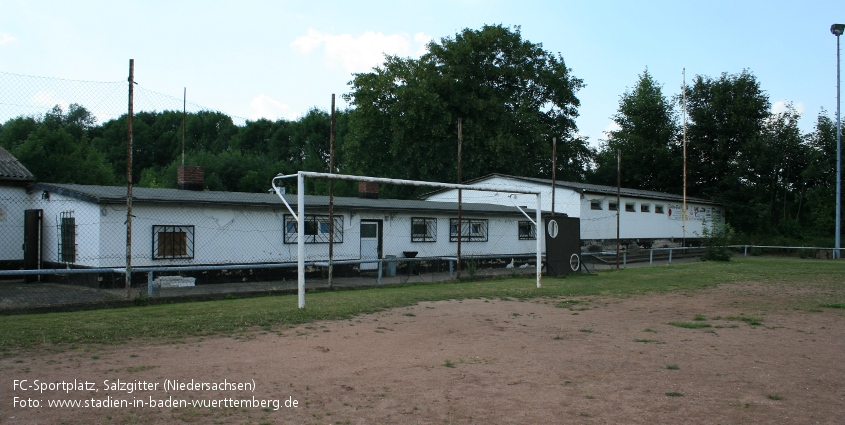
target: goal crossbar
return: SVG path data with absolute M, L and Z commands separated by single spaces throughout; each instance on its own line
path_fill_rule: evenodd
M 532 219 L 522 208 L 517 207 L 532 223 L 537 230 L 536 245 L 536 282 L 537 288 L 541 288 L 542 274 L 542 264 L 540 231 L 542 220 L 541 212 L 542 200 L 542 195 L 540 191 L 517 187 L 490 185 L 472 185 L 374 177 L 304 171 L 300 171 L 295 174 L 279 174 L 271 180 L 271 184 L 274 192 L 288 209 L 297 223 L 298 301 L 299 308 L 305 308 L 304 290 L 305 278 L 305 226 L 301 224 L 305 214 L 305 186 L 304 181 L 305 177 L 322 179 L 355 181 L 414 186 L 502 193 L 536 195 L 535 219 Z M 286 200 L 281 187 L 276 184 L 277 180 L 297 178 L 297 209 L 296 213 Z

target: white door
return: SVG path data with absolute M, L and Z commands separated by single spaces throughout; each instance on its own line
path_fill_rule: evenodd
M 380 243 L 379 236 L 379 221 L 362 221 L 360 225 L 360 259 L 379 259 L 379 247 Z M 378 267 L 378 263 L 362 263 L 360 266 L 360 270 L 376 270 Z

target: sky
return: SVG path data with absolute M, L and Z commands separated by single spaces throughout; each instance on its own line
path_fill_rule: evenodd
M 384 53 L 415 58 L 424 53 L 426 43 L 491 23 L 520 28 L 523 38 L 561 56 L 574 75 L 587 85 L 579 91 L 578 132 L 595 146 L 605 139 L 621 97 L 647 68 L 667 97 L 679 94 L 685 72 L 687 84 L 697 75 L 718 78 L 723 73 L 752 72 L 768 95 L 774 112 L 781 112 L 790 101 L 803 116 L 799 124 L 802 132 L 811 132 L 821 110 L 836 119 L 836 39 L 829 30 L 832 23 L 845 23 L 845 3 L 840 0 L 770 1 L 535 1 L 459 0 L 403 1 L 204 1 L 46 1 L 0 0 L 0 72 L 70 80 L 126 82 L 130 59 L 134 59 L 134 79 L 142 88 L 180 99 L 186 90 L 188 102 L 244 119 L 296 119 L 312 108 L 330 110 L 332 93 L 340 110 L 348 107 L 342 96 L 350 91 L 349 83 L 354 72 L 367 72 L 382 64 Z

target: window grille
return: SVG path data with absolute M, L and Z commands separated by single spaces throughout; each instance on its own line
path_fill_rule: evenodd
M 76 227 L 74 213 L 73 211 L 60 212 L 58 257 L 61 263 L 75 263 L 76 255 Z
M 536 240 L 536 227 L 529 221 L 519 221 L 518 226 L 518 230 L 519 240 Z
M 329 243 L 330 237 L 330 220 L 328 215 L 306 215 L 304 221 L 305 243 Z M 297 243 L 298 237 L 298 229 L 296 220 L 290 215 L 284 216 L 284 244 L 293 244 Z M 334 218 L 334 243 L 343 243 L 343 215 L 336 215 Z
M 486 242 L 488 239 L 488 220 L 476 219 L 462 219 L 460 236 L 462 242 Z M 458 219 L 450 219 L 450 242 L 458 242 Z
M 153 225 L 153 259 L 190 259 L 194 258 L 195 246 L 195 226 L 158 225 Z
M 411 238 L 412 242 L 436 242 L 437 222 L 435 218 L 423 218 L 415 217 L 411 219 Z

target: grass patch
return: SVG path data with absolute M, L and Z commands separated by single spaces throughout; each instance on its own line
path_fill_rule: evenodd
M 678 364 L 668 364 L 666 368 L 669 370 L 679 370 L 680 368 Z
M 825 304 L 820 304 L 820 307 L 824 308 L 828 308 L 845 309 L 845 303 L 823 303 Z
M 669 322 L 668 324 L 673 326 L 691 329 L 695 329 L 708 328 L 712 327 L 712 325 L 708 323 L 698 322 Z
M 633 342 L 646 343 L 651 343 L 662 344 L 662 342 L 657 340 L 649 339 L 634 339 Z
M 298 309 L 297 294 L 204 301 L 194 301 L 96 310 L 3 316 L 0 322 L 0 354 L 7 356 L 24 349 L 61 344 L 63 349 L 74 349 L 86 344 L 120 344 L 130 340 L 166 343 L 192 338 L 227 335 L 235 337 L 264 329 L 275 329 L 322 320 L 350 319 L 357 316 L 430 301 L 476 299 L 524 300 L 542 298 L 563 300 L 561 307 L 584 307 L 571 298 L 590 296 L 623 296 L 635 294 L 698 290 L 738 282 L 754 282 L 819 289 L 818 293 L 801 300 L 815 306 L 840 304 L 845 297 L 845 289 L 840 283 L 845 280 L 845 271 L 837 261 L 755 257 L 727 262 L 705 262 L 678 264 L 667 267 L 648 267 L 624 269 L 594 274 L 573 274 L 564 279 L 544 279 L 541 289 L 536 288 L 534 278 L 505 278 L 483 282 L 456 282 L 389 286 L 354 290 L 308 291 L 306 309 Z M 792 306 L 789 301 L 784 301 L 784 306 Z
M 752 316 L 746 316 L 742 315 L 740 316 L 730 316 L 726 318 L 726 320 L 733 321 L 741 321 L 751 326 L 758 326 L 762 325 L 762 319 L 758 317 Z
M 767 396 L 770 400 L 778 401 L 783 399 L 783 397 L 781 395 L 777 394 L 771 394 Z
M 451 361 L 447 359 L 444 363 L 443 366 L 450 368 L 453 368 L 457 365 Z
M 665 395 L 671 397 L 683 397 L 684 395 L 683 393 L 677 392 L 666 392 Z

